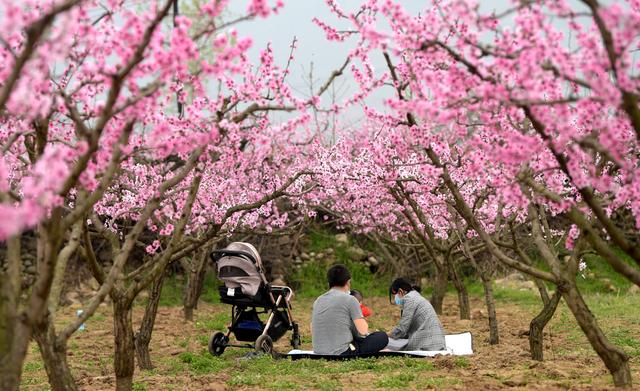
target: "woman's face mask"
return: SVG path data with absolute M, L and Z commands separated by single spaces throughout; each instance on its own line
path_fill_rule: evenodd
M 395 304 L 401 306 L 404 304 L 404 298 L 400 297 L 397 293 L 395 296 Z

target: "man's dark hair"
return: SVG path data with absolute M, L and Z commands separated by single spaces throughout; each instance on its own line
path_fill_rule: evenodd
M 341 287 L 345 286 L 347 282 L 352 278 L 349 271 L 343 264 L 338 264 L 331 267 L 327 272 L 327 277 L 329 288 L 337 287 Z

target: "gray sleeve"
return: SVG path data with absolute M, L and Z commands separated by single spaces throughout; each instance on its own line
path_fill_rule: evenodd
M 358 302 L 355 298 L 351 296 L 349 301 L 347 302 L 347 306 L 351 320 L 354 321 L 354 320 L 364 318 L 360 306 Z
M 391 331 L 390 336 L 396 339 L 403 338 L 407 338 L 408 331 L 417 307 L 416 303 L 412 300 L 405 299 L 404 305 L 402 311 L 401 318 L 399 324 Z

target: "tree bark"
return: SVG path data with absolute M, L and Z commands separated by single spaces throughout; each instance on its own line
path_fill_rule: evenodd
M 393 273 L 397 275 L 402 273 L 402 268 L 397 259 L 391 252 L 388 248 L 383 241 L 382 237 L 376 234 L 374 234 L 369 236 L 371 239 L 381 251 L 384 258 L 388 263 L 390 263 L 393 269 Z
M 158 278 L 151 287 L 149 296 L 149 300 L 146 306 L 144 316 L 139 330 L 135 337 L 135 347 L 138 360 L 138 366 L 143 370 L 150 370 L 154 368 L 150 357 L 149 348 L 149 344 L 151 340 L 154 325 L 157 312 L 158 305 L 165 276 L 164 272 Z
M 47 308 L 47 303 L 53 270 L 61 241 L 61 234 L 55 223 L 59 221 L 60 209 L 54 209 L 49 224 L 49 229 L 41 224 L 38 226 L 39 238 L 38 236 L 37 264 L 38 274 L 23 310 L 18 310 L 18 305 L 21 281 L 19 276 L 20 254 L 19 236 L 9 239 L 7 250 L 8 266 L 7 272 L 9 278 L 0 280 L 0 318 L 0 350 L 0 389 L 10 391 L 18 390 L 21 376 L 22 368 L 33 332 L 33 325 L 44 321 Z
M 116 391 L 131 391 L 134 371 L 134 365 L 135 349 L 132 319 L 132 314 L 131 301 L 121 297 L 116 296 L 113 301 L 114 333 L 115 346 L 114 357 L 114 366 L 116 378 Z
M 529 331 L 529 341 L 532 359 L 539 361 L 543 361 L 543 332 L 545 327 L 554 315 L 561 297 L 560 293 L 557 290 L 550 299 L 545 303 L 540 313 L 531 321 Z
M 208 245 L 204 250 L 200 251 L 189 264 L 187 272 L 187 281 L 183 301 L 183 309 L 185 320 L 189 321 L 193 321 L 193 312 L 196 307 L 202 291 L 206 271 L 207 259 L 211 249 Z
M 499 330 L 496 312 L 495 301 L 493 294 L 492 281 L 484 273 L 480 273 L 484 291 L 486 308 L 487 307 L 490 336 L 489 341 L 490 345 L 495 345 L 499 344 Z
M 27 353 L 28 346 L 32 331 L 28 325 L 21 321 L 19 321 L 13 333 L 13 339 L 10 348 L 9 353 L 0 358 L 2 365 L 0 368 L 0 390 L 5 391 L 18 391 L 20 384 L 23 363 Z
M 448 277 L 446 269 L 438 269 L 437 266 L 434 270 L 436 271 L 434 278 L 434 284 L 432 293 L 430 301 L 435 311 L 438 315 L 442 315 L 443 303 L 444 297 L 446 293 L 446 289 L 448 280 Z
M 564 299 L 579 325 L 585 334 L 591 345 L 603 361 L 613 377 L 614 384 L 618 387 L 631 387 L 632 383 L 631 373 L 628 362 L 628 357 L 622 350 L 610 343 L 598 325 L 596 319 L 588 307 L 574 282 L 570 281 L 566 281 L 563 285 L 558 287 L 561 292 Z
M 58 254 L 53 273 L 53 277 L 50 290 L 49 299 L 49 314 L 55 314 L 59 304 L 63 287 L 65 273 L 69 259 L 74 255 L 80 243 L 83 234 L 84 224 L 83 220 L 81 219 L 74 224 L 67 243 Z M 81 201 L 84 197 L 79 197 Z
M 486 259 L 481 265 L 477 262 L 473 252 L 469 245 L 468 241 L 463 239 L 465 236 L 460 227 L 457 220 L 456 223 L 458 230 L 458 234 L 462 247 L 462 251 L 474 267 L 482 282 L 485 298 L 485 302 L 487 309 L 490 334 L 489 341 L 490 345 L 495 345 L 499 344 L 499 328 L 497 319 L 495 301 L 493 292 L 492 282 L 490 268 L 494 264 Z
M 14 358 L 15 350 L 17 346 L 14 341 L 17 328 L 23 326 L 18 319 L 18 301 L 21 284 L 20 268 L 21 250 L 20 234 L 9 239 L 7 243 L 6 271 L 0 273 L 0 389 L 5 390 L 17 390 L 19 385 L 21 368 L 21 360 L 18 366 Z
M 468 293 L 464 284 L 458 273 L 456 266 L 453 262 L 453 260 L 449 260 L 450 272 L 452 279 L 453 284 L 457 292 L 458 299 L 459 303 L 459 315 L 460 319 L 471 319 Z
M 78 389 L 67 362 L 67 351 L 66 340 L 57 338 L 54 327 L 49 316 L 45 324 L 34 329 L 34 338 L 38 344 L 50 385 L 53 391 L 76 391 Z
M 551 299 L 549 296 L 545 283 L 541 280 L 537 278 L 534 278 L 533 280 L 537 287 L 542 301 L 543 301 L 544 305 L 546 305 Z

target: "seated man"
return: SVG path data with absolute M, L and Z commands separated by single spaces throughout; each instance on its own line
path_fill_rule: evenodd
M 369 334 L 368 325 L 364 318 L 359 304 L 356 298 L 350 295 L 350 283 L 351 277 L 347 268 L 343 265 L 334 265 L 328 270 L 327 275 L 330 290 L 317 298 L 313 305 L 312 322 L 312 339 L 313 349 L 316 354 L 333 355 L 357 355 L 377 352 L 385 348 L 388 342 L 388 336 L 383 332 L 376 332 Z

